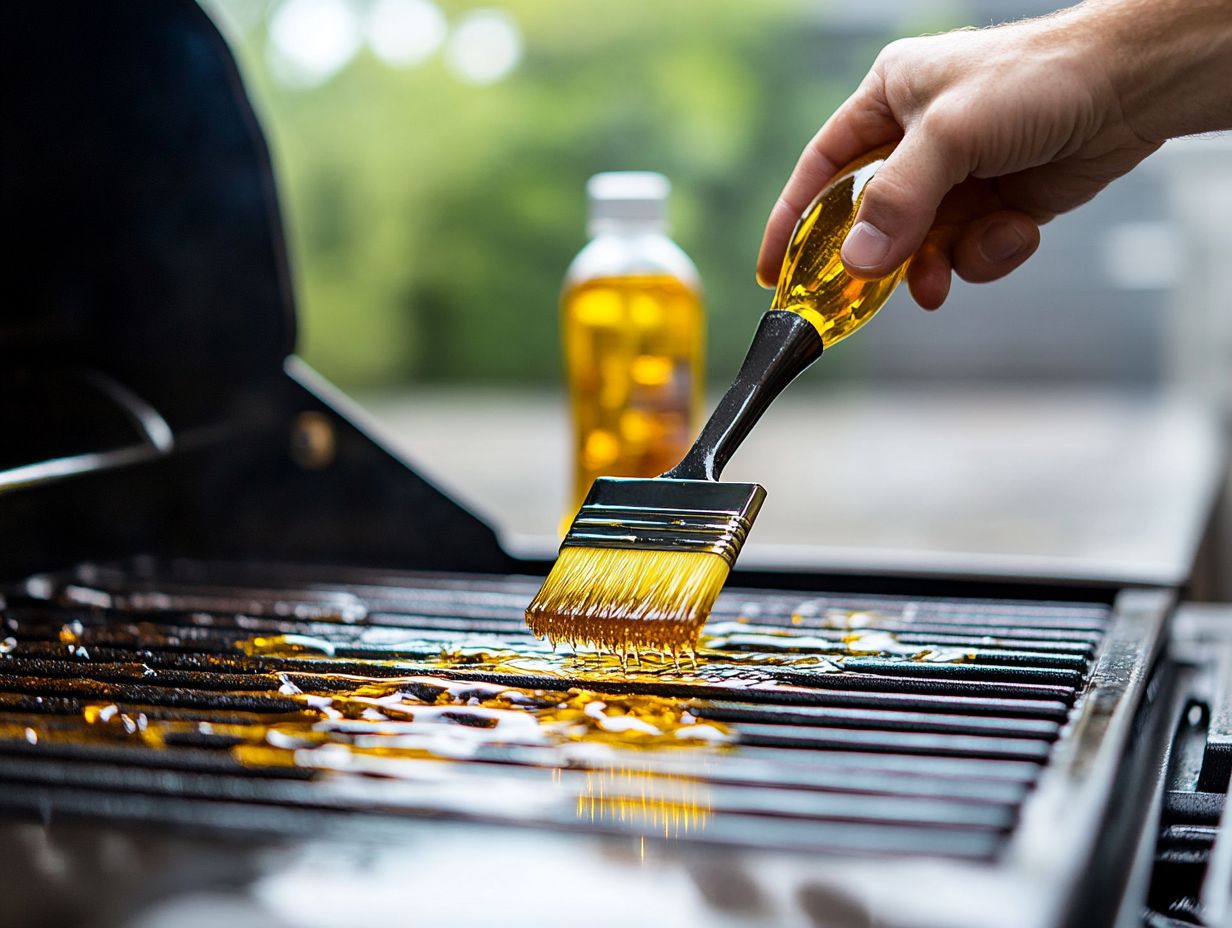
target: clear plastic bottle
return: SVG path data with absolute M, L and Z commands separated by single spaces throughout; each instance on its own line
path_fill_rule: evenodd
M 646 172 L 617 172 L 594 175 L 587 184 L 590 240 L 567 270 L 562 297 L 562 342 L 573 424 L 574 488 L 567 519 L 571 519 L 597 476 L 654 477 L 678 463 L 694 437 L 700 413 L 705 324 L 699 277 L 693 262 L 668 236 L 667 207 L 670 185 L 663 175 Z

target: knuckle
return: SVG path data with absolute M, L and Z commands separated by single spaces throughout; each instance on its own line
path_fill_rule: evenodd
M 874 176 L 866 185 L 863 196 L 863 209 L 877 226 L 883 228 L 887 225 L 898 226 L 910 217 L 912 198 L 910 185 L 887 165 Z
M 788 194 L 785 192 L 780 195 L 771 211 L 770 222 L 774 227 L 783 226 L 790 222 L 795 222 L 798 218 L 803 209 L 790 199 Z
M 963 140 L 970 135 L 973 121 L 969 106 L 961 102 L 945 98 L 938 98 L 923 114 L 920 121 L 920 128 L 935 144 L 939 144 L 948 150 L 953 151 L 961 147 Z
M 885 45 L 878 54 L 875 60 L 874 67 L 893 68 L 902 63 L 909 55 L 917 40 L 910 38 L 900 38 Z

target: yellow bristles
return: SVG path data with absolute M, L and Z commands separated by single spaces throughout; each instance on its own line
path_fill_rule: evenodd
M 586 645 L 624 655 L 645 650 L 674 655 L 692 652 L 699 634 L 731 569 L 724 557 L 708 552 L 571 546 L 562 548 L 558 560 L 525 614 L 531 632 L 556 644 Z

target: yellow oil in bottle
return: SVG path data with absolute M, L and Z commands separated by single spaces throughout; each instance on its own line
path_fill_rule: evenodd
M 887 276 L 871 280 L 858 279 L 848 274 L 840 258 L 841 247 L 855 220 L 865 187 L 892 150 L 887 146 L 866 154 L 843 168 L 819 194 L 798 222 L 787 249 L 771 308 L 793 311 L 805 317 L 817 329 L 827 350 L 857 331 L 879 310 L 906 273 L 906 263 Z
M 579 506 L 598 476 L 655 476 L 673 467 L 689 448 L 699 415 L 704 329 L 703 307 L 698 294 L 685 282 L 668 275 L 591 278 L 566 289 L 562 302 L 562 327 L 573 424 L 575 470 L 572 514 Z
M 567 527 L 598 476 L 654 477 L 674 466 L 686 452 L 699 424 L 705 320 L 697 271 L 688 257 L 668 235 L 666 213 L 670 185 L 662 175 L 646 172 L 614 172 L 593 176 L 587 186 L 590 241 L 575 258 L 567 272 L 561 305 L 562 344 L 573 430 L 572 466 L 573 483 L 563 529 Z

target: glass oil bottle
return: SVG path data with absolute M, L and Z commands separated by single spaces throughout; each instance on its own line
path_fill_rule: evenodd
M 817 331 L 826 350 L 857 331 L 880 309 L 906 273 L 907 262 L 885 277 L 869 280 L 855 278 L 848 274 L 840 258 L 842 244 L 855 222 L 865 187 L 888 157 L 894 146 L 886 146 L 867 153 L 848 164 L 837 173 L 803 213 L 796 225 L 785 254 L 771 308 L 795 312 L 807 319 Z
M 571 263 L 565 278 L 561 309 L 562 340 L 573 428 L 573 486 L 566 527 L 597 476 L 653 477 L 675 465 L 687 450 L 697 429 L 701 403 L 705 320 L 698 273 L 692 261 L 668 235 L 666 210 L 670 186 L 665 176 L 648 172 L 614 172 L 595 175 L 588 183 L 588 243 Z

